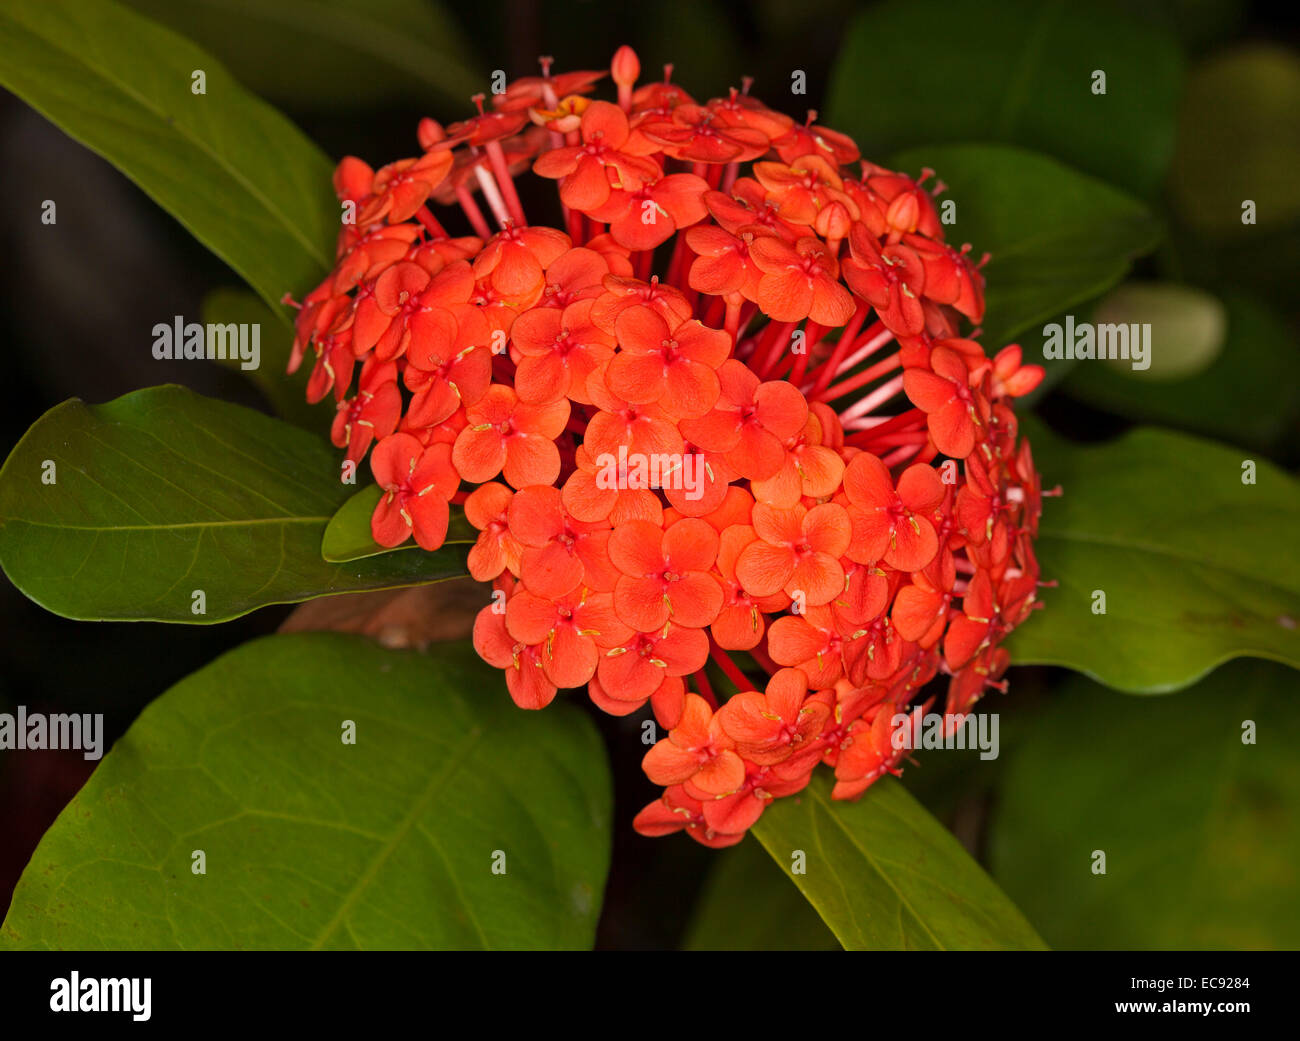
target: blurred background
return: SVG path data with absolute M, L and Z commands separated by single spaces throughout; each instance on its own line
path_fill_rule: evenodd
M 1125 286 L 1092 303 L 1116 320 L 1177 323 L 1179 349 L 1161 352 L 1148 375 L 1106 366 L 1054 367 L 1034 406 L 1053 427 L 1078 441 L 1108 437 L 1139 421 L 1174 427 L 1242 446 L 1292 469 L 1300 460 L 1297 420 L 1300 239 L 1300 43 L 1295 6 L 1203 0 L 1068 5 L 1096 34 L 1051 33 L 1031 61 L 1046 69 L 1076 57 L 1053 48 L 1092 46 L 1114 87 L 1131 74 L 1138 102 L 1092 121 L 1052 94 L 1050 81 L 1010 115 L 1007 84 L 985 105 L 986 83 L 1049 3 L 658 0 L 644 4 L 480 0 L 474 4 L 412 0 L 129 1 L 129 5 L 196 40 L 253 90 L 282 109 L 333 158 L 353 153 L 376 165 L 415 153 L 418 118 L 461 119 L 497 68 L 513 77 L 536 73 L 538 55 L 553 55 L 557 69 L 604 68 L 620 43 L 636 47 L 646 79 L 672 61 L 675 81 L 705 99 L 753 75 L 755 95 L 795 117 L 817 108 L 828 125 L 854 134 L 867 157 L 884 163 L 901 149 L 963 141 L 1011 142 L 1049 154 L 1140 198 L 1165 222 L 1165 242 L 1136 265 Z M 100 403 L 138 388 L 168 382 L 267 410 L 252 382 L 215 365 L 171 364 L 151 358 L 152 325 L 178 314 L 197 321 L 211 292 L 242 288 L 237 278 L 123 176 L 7 93 L 0 96 L 0 166 L 5 172 L 3 327 L 8 357 L 0 416 L 5 453 L 43 412 L 71 396 Z M 1242 813 L 1188 823 L 1257 862 L 1279 894 L 1228 892 L 1221 924 L 1193 925 L 1176 884 L 1163 904 L 1147 891 L 1100 908 L 1058 898 L 1047 834 L 1105 783 L 1152 818 L 1200 811 L 1176 776 L 1127 782 L 1124 768 L 1098 779 L 1059 771 L 1042 751 L 1053 739 L 1107 741 L 1117 762 L 1141 761 L 1146 751 L 1129 735 L 1161 699 L 1124 698 L 1055 669 L 1015 669 L 1003 712 L 1003 756 L 994 769 L 979 769 L 959 752 L 929 757 L 903 780 L 997 876 L 1053 946 L 1300 946 L 1290 847 L 1268 843 L 1270 818 L 1294 841 L 1294 779 L 1256 778 Z M 238 643 L 279 628 L 292 608 L 270 608 L 223 626 L 73 623 L 44 612 L 0 577 L 0 711 L 104 712 L 110 742 L 166 687 Z M 780 936 L 757 936 L 753 921 L 691 921 L 692 892 L 774 870 L 752 840 L 723 860 L 683 839 L 644 841 L 627 824 L 654 792 L 639 770 L 639 725 L 592 713 L 614 746 L 616 846 L 599 943 L 609 947 L 667 947 L 685 942 L 825 946 L 828 936 L 791 887 Z M 0 756 L 0 908 L 45 829 L 90 773 L 78 752 Z M 1183 698 L 1172 745 L 1199 740 L 1232 690 L 1248 681 L 1294 697 L 1294 673 L 1251 662 L 1225 667 Z M 1243 198 L 1258 201 L 1258 225 L 1244 229 L 1236 214 Z M 57 225 L 40 223 L 44 199 L 58 201 Z M 1000 812 L 1015 819 L 993 838 L 988 822 Z M 793 71 L 806 72 L 807 95 L 791 94 Z M 1045 789 L 1061 794 L 1055 809 L 1032 794 Z

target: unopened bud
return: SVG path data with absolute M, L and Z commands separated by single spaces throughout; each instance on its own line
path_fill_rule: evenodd
M 623 45 L 616 52 L 611 63 L 611 76 L 615 83 L 622 87 L 633 87 L 640 74 L 640 62 L 634 50 L 629 45 Z
M 445 139 L 446 135 L 441 124 L 429 117 L 425 117 L 419 121 L 417 132 L 418 141 L 422 149 L 428 150 Z

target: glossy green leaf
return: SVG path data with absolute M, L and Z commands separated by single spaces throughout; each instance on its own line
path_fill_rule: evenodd
M 1300 546 L 1292 535 L 1300 528 L 1300 484 L 1264 459 L 1200 439 L 1142 427 L 1111 443 L 1086 447 L 1066 443 L 1035 422 L 1024 426 L 1045 486 L 1062 485 L 1064 495 L 1046 500 L 1036 549 L 1043 579 L 1060 583 L 1040 595 L 1046 605 L 1012 634 L 1008 646 L 1013 662 L 1063 665 L 1085 673 L 1109 686 L 1132 693 L 1161 693 L 1189 685 L 1224 661 L 1241 656 L 1263 657 L 1300 667 Z M 1243 484 L 1247 461 L 1254 463 L 1255 484 Z M 1093 613 L 1098 593 L 1105 593 L 1105 613 Z
M 326 561 L 341 562 L 412 549 L 409 543 L 401 547 L 383 547 L 374 542 L 370 526 L 371 518 L 383 492 L 378 486 L 372 484 L 351 495 L 330 519 L 322 536 L 321 555 Z
M 738 846 L 715 852 L 716 861 L 697 900 L 682 948 L 689 950 L 756 951 L 842 950 L 841 945 L 797 887 L 788 880 L 755 839 L 746 838 Z
M 330 161 L 290 121 L 240 86 L 215 58 L 176 34 L 109 0 L 8 0 L 0 9 L 0 83 L 73 137 L 115 165 L 248 282 L 275 309 L 286 292 L 301 294 L 312 288 L 331 264 L 340 211 L 332 193 Z M 202 73 L 204 93 L 197 93 L 196 73 Z
M 126 0 L 133 7 L 191 39 L 222 60 L 241 83 L 275 103 L 309 111 L 354 110 L 402 100 L 421 100 L 433 93 L 465 106 L 473 92 L 488 90 L 486 67 L 476 73 L 471 48 L 445 7 L 430 0 L 186 0 Z
M 831 778 L 821 770 L 799 795 L 775 801 L 752 829 L 766 850 L 792 879 L 846 949 L 1041 949 L 1042 942 L 1014 905 L 945 829 L 892 777 L 878 781 L 856 802 L 831 802 Z M 795 851 L 804 851 L 806 873 L 792 873 Z
M 855 136 L 865 149 L 891 150 L 946 141 L 978 141 L 1017 144 L 1058 157 L 1076 167 L 1147 197 L 1158 189 L 1173 152 L 1183 66 L 1181 51 L 1170 33 L 1107 5 L 1073 5 L 1060 0 L 1006 0 L 993 6 L 980 0 L 894 0 L 868 8 L 852 25 L 835 65 L 828 100 L 828 124 Z M 1094 93 L 1095 72 L 1105 73 L 1105 93 Z
M 971 243 L 976 257 L 988 251 L 993 256 L 983 271 L 987 286 L 983 342 L 993 351 L 1037 325 L 1023 340 L 1026 362 L 1042 361 L 1042 323 L 1086 301 L 1118 282 L 1127 272 L 1133 259 L 1155 247 L 1161 230 L 1145 207 L 1117 190 L 1045 156 L 1006 146 L 961 145 L 914 149 L 892 158 L 890 166 L 916 176 L 924 166 L 933 168 L 948 188 L 937 200 L 955 202 L 955 222 L 945 228 L 946 238 L 954 244 Z
M 242 646 L 182 681 L 149 705 L 46 834 L 19 882 L 0 936 L 1 947 L 72 949 L 588 949 L 593 941 L 610 854 L 611 783 L 600 737 L 582 713 L 562 702 L 537 713 L 520 712 L 510 701 L 500 674 L 480 661 L 468 644 L 439 644 L 428 654 L 388 651 L 363 638 L 338 633 L 271 636 Z M 204 852 L 206 873 L 193 873 L 195 850 Z
M 244 369 L 239 358 L 219 360 L 220 364 L 249 378 L 280 417 L 322 437 L 327 436 L 333 417 L 333 398 L 328 398 L 326 403 L 308 404 L 305 396 L 308 377 L 312 368 L 309 357 L 295 374 L 289 375 L 286 370 L 294 335 L 292 326 L 282 313 L 271 309 L 252 292 L 224 288 L 211 291 L 203 300 L 202 319 L 203 324 L 241 324 L 260 327 L 260 364 L 254 369 Z
M 1294 675 L 1274 664 L 1236 661 L 1175 698 L 1133 699 L 1114 694 L 1076 676 L 1037 718 L 1027 720 L 1006 764 L 1006 779 L 992 818 L 989 841 L 992 872 L 1054 946 L 1070 948 L 1203 950 L 1295 949 L 1300 943 L 1300 773 L 1293 768 L 1300 727 Z M 1094 874 L 1095 850 L 1105 854 L 1105 874 Z M 1246 720 L 1254 724 L 1253 744 L 1243 743 Z
M 1159 317 L 1148 314 L 1143 320 L 1152 320 L 1152 370 L 1135 372 L 1127 364 L 1091 362 L 1076 365 L 1064 387 L 1069 396 L 1126 418 L 1169 425 L 1249 447 L 1262 448 L 1278 442 L 1300 410 L 1300 347 L 1286 323 L 1271 309 L 1244 295 L 1229 295 L 1225 301 L 1226 327 L 1221 351 L 1204 367 L 1181 378 L 1159 379 L 1162 336 L 1171 332 Z
M 27 596 L 58 615 L 87 620 L 148 620 L 202 623 L 222 621 L 269 604 L 295 602 L 323 595 L 415 585 L 466 574 L 464 548 L 452 546 L 434 553 L 399 554 L 343 564 L 323 561 L 319 550 L 326 524 L 353 490 L 340 482 L 338 453 L 327 443 L 287 423 L 171 385 L 134 392 L 104 405 L 89 406 L 75 399 L 53 408 L 30 429 L 0 470 L 0 563 L 11 581 Z M 205 613 L 196 613 L 196 590 L 203 593 Z
M 345 562 L 390 553 L 408 551 L 420 553 L 425 552 L 411 540 L 397 547 L 383 547 L 374 542 L 371 532 L 371 518 L 383 492 L 377 485 L 370 485 L 351 496 L 337 511 L 326 526 L 321 545 L 321 555 L 326 561 Z M 473 544 L 477 540 L 478 532 L 465 518 L 463 507 L 452 506 L 445 545 Z

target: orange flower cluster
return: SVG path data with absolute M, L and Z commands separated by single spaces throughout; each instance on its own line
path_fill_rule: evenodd
M 503 593 L 477 617 L 473 642 L 523 708 L 544 708 L 561 688 L 586 687 L 594 704 L 618 716 L 649 706 L 668 734 L 645 755 L 645 773 L 666 791 L 635 820 L 647 836 L 682 830 L 711 847 L 736 843 L 772 799 L 800 790 L 820 762 L 834 770 L 836 798 L 854 798 L 901 761 L 893 728 L 935 675 L 948 675 L 946 711 L 960 715 L 1001 678 L 1008 662 L 1000 642 L 1034 607 L 1039 574 L 1032 547 L 1040 509 L 1041 485 L 1009 404 L 1043 377 L 1012 345 L 991 359 L 961 325 L 982 320 L 984 279 L 964 248 L 948 246 L 926 182 L 867 163 L 846 135 L 769 110 L 744 88 L 700 104 L 669 79 L 638 86 L 639 61 L 624 47 L 611 64 L 617 102 L 591 99 L 600 72 L 522 78 L 463 124 L 420 123 L 421 156 L 374 169 L 352 157 L 339 164 L 334 183 L 346 213 L 334 272 L 301 304 L 291 367 L 314 355 L 308 398 L 338 400 L 332 440 L 356 463 L 367 455 L 383 495 L 371 523 L 378 544 L 441 547 L 455 508 L 481 533 L 468 558 L 472 575 Z M 527 223 L 514 180 L 528 169 L 557 182 L 563 230 Z M 453 235 L 433 213 L 432 204 L 457 207 L 470 234 Z

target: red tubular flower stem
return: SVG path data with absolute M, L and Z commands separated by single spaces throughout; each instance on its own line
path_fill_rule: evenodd
M 474 172 L 479 184 L 499 226 L 504 228 L 511 218 L 495 182 L 488 170 L 480 164 L 474 166 Z
M 791 353 L 782 357 L 777 364 L 767 375 L 767 379 L 784 379 L 793 384 L 797 382 L 793 374 L 787 375 L 797 364 L 801 358 L 806 359 L 806 355 L 796 355 Z
M 887 468 L 895 467 L 919 454 L 923 445 L 910 445 L 899 448 L 894 452 L 881 457 L 881 460 Z M 916 461 L 925 461 L 923 458 Z M 929 458 L 933 458 L 933 452 Z
M 740 330 L 743 307 L 743 300 L 733 297 L 727 300 L 725 313 L 724 330 L 732 337 L 734 341 L 738 339 Z
M 858 301 L 857 308 L 853 316 L 842 329 L 841 334 L 830 356 L 815 368 L 816 378 L 808 395 L 811 400 L 821 400 L 821 395 L 835 375 L 839 374 L 841 364 L 853 344 L 870 309 L 864 301 Z
M 427 206 L 423 206 L 417 211 L 416 216 L 420 223 L 437 239 L 443 239 L 448 237 L 447 233 L 440 223 L 428 208 Z
M 769 675 L 774 674 L 782 667 L 776 663 L 760 645 L 752 649 L 748 652 L 754 659 Z
M 878 417 L 864 417 L 863 424 L 858 431 L 845 439 L 858 447 L 865 441 L 879 434 L 914 427 L 923 427 L 925 423 L 925 413 L 918 408 L 913 408 L 894 416 L 886 418 Z
M 481 211 L 468 188 L 463 184 L 458 184 L 454 190 L 457 200 L 476 234 L 483 239 L 491 238 L 492 232 Z
M 667 269 L 665 281 L 684 292 L 689 292 L 690 288 L 686 281 L 685 274 L 689 272 L 689 266 L 685 261 L 686 255 L 690 252 L 686 244 L 686 236 L 678 234 L 675 238 L 674 248 Z
M 751 301 L 746 300 L 741 306 L 741 317 L 739 329 L 742 331 L 746 329 L 751 321 L 760 313 L 757 304 Z
M 793 367 L 788 378 L 790 383 L 796 386 L 800 386 L 803 382 L 809 359 L 810 351 L 806 349 L 802 354 L 795 356 Z
M 801 353 L 793 357 L 793 368 L 789 377 L 789 382 L 796 386 L 800 386 L 803 382 L 806 371 L 813 352 L 830 329 L 808 319 L 804 327 L 804 340 Z M 779 368 L 783 372 L 788 366 L 783 363 Z
M 783 351 L 787 349 L 794 331 L 798 323 L 794 322 L 771 322 L 772 334 L 768 344 L 765 356 L 761 355 L 756 351 L 755 360 L 765 358 L 753 367 L 755 372 L 762 379 L 767 379 L 770 372 Z
M 870 445 L 884 447 L 897 447 L 903 445 L 924 444 L 930 435 L 924 430 L 913 432 L 900 432 L 874 436 L 870 440 Z
M 872 354 L 894 341 L 894 333 L 876 323 L 860 336 L 851 353 L 841 364 L 841 371 L 847 371 Z
M 552 83 L 550 71 L 555 59 L 552 56 L 547 55 L 539 57 L 538 61 L 541 70 L 543 83 L 542 87 L 543 99 L 549 109 L 553 109 L 557 107 L 559 100 Z
M 903 389 L 903 376 L 899 375 L 879 387 L 863 398 L 849 409 L 847 413 L 841 413 L 841 423 L 850 424 L 852 420 L 867 414 L 897 395 Z
M 495 140 L 486 143 L 486 151 L 498 186 L 504 199 L 508 211 L 518 226 L 526 226 L 527 221 L 519 198 L 500 142 Z
M 872 382 L 900 365 L 900 355 L 896 353 L 829 389 L 823 399 L 828 402 L 836 400 L 840 397 Z M 874 406 L 863 407 L 860 401 L 842 416 L 842 420 L 851 420 L 862 413 L 872 411 Z
M 575 245 L 582 245 L 585 241 L 584 232 L 585 216 L 579 211 L 570 209 L 567 213 L 568 232 Z
M 710 657 L 740 691 L 752 691 L 756 689 L 725 652 L 710 638 Z
M 707 677 L 706 670 L 702 669 L 693 674 L 699 694 L 716 710 L 718 706 L 718 700 Z
M 777 334 L 782 323 L 770 320 L 759 332 L 743 341 L 737 343 L 736 356 L 746 361 L 750 368 L 761 377 L 761 373 L 756 363 L 767 352 L 772 340 Z

